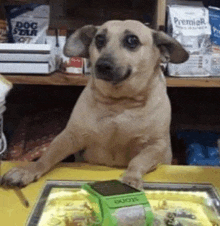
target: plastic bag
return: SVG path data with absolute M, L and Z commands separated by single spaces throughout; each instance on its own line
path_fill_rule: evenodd
M 8 22 L 8 26 L 9 30 L 8 37 L 10 43 L 19 43 L 40 44 L 44 44 L 46 40 L 46 32 L 48 28 L 49 24 L 49 19 L 50 9 L 49 5 L 33 4 L 24 4 L 26 5 L 13 6 L 9 5 L 5 6 L 6 14 Z
M 208 76 L 212 73 L 211 71 L 212 63 L 211 44 L 210 37 L 211 31 L 211 27 L 209 23 L 209 11 L 204 7 L 196 7 L 188 6 L 174 5 L 169 7 L 168 29 L 168 33 L 182 44 L 185 49 L 189 52 L 190 56 L 188 60 L 184 63 L 180 64 L 173 64 L 169 63 L 168 68 L 169 74 L 173 76 Z

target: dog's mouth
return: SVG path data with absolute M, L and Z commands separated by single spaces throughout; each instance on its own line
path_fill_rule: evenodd
M 132 70 L 131 66 L 127 66 L 126 71 L 124 68 L 120 67 L 116 67 L 114 63 L 110 60 L 108 60 L 100 58 L 97 62 L 95 66 L 95 70 L 96 78 L 101 79 L 105 81 L 109 82 L 115 85 L 125 80 L 131 75 L 132 71 Z

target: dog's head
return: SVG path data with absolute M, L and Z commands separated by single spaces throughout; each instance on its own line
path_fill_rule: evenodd
M 78 56 L 90 58 L 93 75 L 95 78 L 103 80 L 112 84 L 118 84 L 125 80 L 130 79 L 136 75 L 141 76 L 152 75 L 161 62 L 182 63 L 188 59 L 188 54 L 178 42 L 163 32 L 150 29 L 140 22 L 132 20 L 128 20 L 124 21 L 110 21 L 105 23 L 100 27 L 91 25 L 85 26 L 78 30 L 70 36 L 65 45 L 64 50 L 64 54 L 69 57 L 74 56 Z

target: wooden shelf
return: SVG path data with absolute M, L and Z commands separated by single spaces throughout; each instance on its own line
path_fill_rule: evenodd
M 70 75 L 59 72 L 55 72 L 55 73 L 48 75 L 5 75 L 5 78 L 12 82 L 14 84 L 23 84 L 42 85 L 67 85 L 84 86 L 87 84 L 88 78 L 87 76 L 77 75 Z M 216 88 L 220 87 L 220 77 L 216 77 L 194 78 L 184 78 L 170 77 L 166 77 L 168 87 L 208 87 L 212 88 L 216 87 Z
M 205 87 L 216 88 L 220 87 L 220 77 L 209 77 L 191 78 L 193 77 L 189 78 L 190 77 L 185 78 L 171 77 L 166 77 L 167 82 L 167 86 L 170 87 Z
M 14 84 L 22 84 L 41 85 L 67 85 L 84 86 L 87 84 L 88 78 L 88 77 L 80 75 L 69 75 L 64 73 L 58 72 L 57 72 L 47 75 L 4 75 L 6 79 L 10 81 Z

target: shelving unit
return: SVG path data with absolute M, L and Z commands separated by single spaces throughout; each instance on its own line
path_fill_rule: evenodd
M 165 23 L 167 0 L 157 0 L 137 1 L 115 0 L 110 3 L 106 0 L 102 0 L 94 1 L 95 0 L 83 1 L 57 0 L 35 0 L 34 3 L 46 4 L 50 4 L 51 8 L 50 28 L 64 28 L 68 30 L 74 30 L 86 24 L 91 24 L 100 25 L 105 21 L 111 19 L 129 19 L 127 18 L 144 20 L 144 13 L 147 13 L 151 17 L 152 21 L 151 26 L 155 29 L 164 29 Z M 6 78 L 14 84 L 49 85 L 83 86 L 87 84 L 88 77 L 82 76 L 71 76 L 60 72 L 56 72 L 50 75 L 6 75 Z M 166 77 L 168 87 L 211 87 L 216 88 L 220 87 L 220 77 L 191 78 L 189 77 L 184 78 L 172 77 Z M 26 0 L 19 1 L 8 0 L 4 0 L 3 3 L 14 4 L 22 4 L 29 3 L 32 1 Z M 0 9 L 0 15 L 2 18 L 2 13 Z
M 29 85 L 27 84 L 36 85 L 58 85 L 79 86 L 84 86 L 87 84 L 88 78 L 87 76 L 81 75 L 69 75 L 64 73 L 58 72 L 56 72 L 50 75 L 5 75 L 6 78 L 14 84 L 24 84 Z M 168 87 L 200 87 L 219 88 L 220 86 L 220 77 L 200 77 L 196 78 L 190 77 L 181 77 L 183 78 L 175 77 L 170 77 L 166 76 L 167 86 Z

